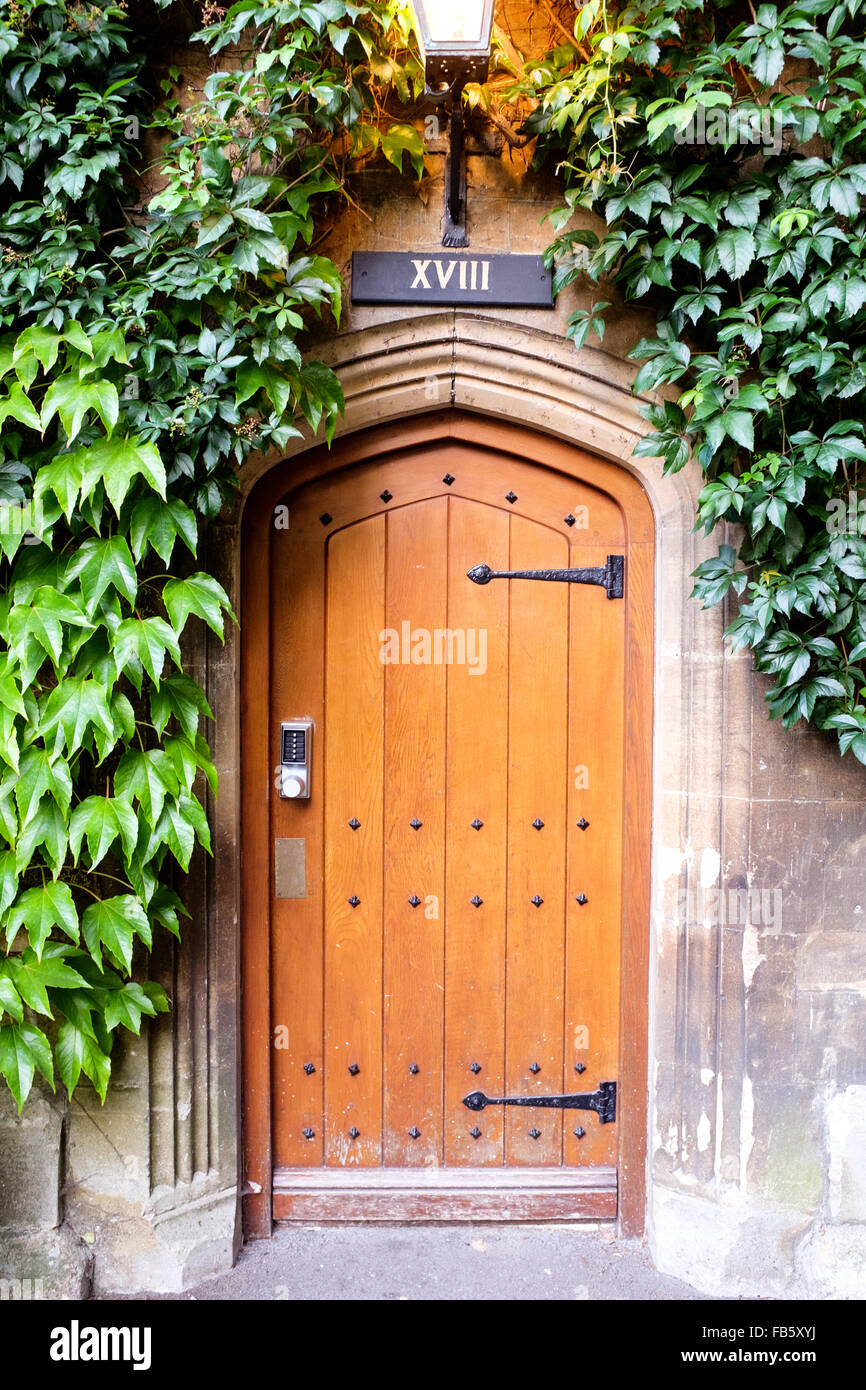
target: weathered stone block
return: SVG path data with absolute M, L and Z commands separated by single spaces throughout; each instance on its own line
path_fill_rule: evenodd
M 829 1153 L 829 1200 L 830 1212 L 834 1222 L 866 1222 L 866 1165 L 863 1160 L 866 1153 L 866 1085 L 852 1085 L 830 1098 L 826 1105 L 827 1138 Z M 864 1266 L 864 1285 L 862 1293 L 866 1294 L 866 1266 Z
M 4 1083 L 0 1085 L 0 1228 L 39 1231 L 57 1227 L 61 1220 L 61 1147 L 63 1108 L 51 1102 L 35 1088 L 19 1116 Z
M 5 1233 L 0 1248 L 0 1300 L 77 1300 L 89 1298 L 91 1289 L 92 1255 L 86 1244 L 80 1240 L 68 1226 L 64 1225 L 53 1231 Z

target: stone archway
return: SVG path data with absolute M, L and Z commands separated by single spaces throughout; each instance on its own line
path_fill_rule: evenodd
M 340 375 L 347 403 L 337 436 L 449 406 L 531 428 L 581 445 L 638 477 L 653 507 L 657 535 L 654 732 L 652 934 L 650 945 L 650 1110 L 650 1151 L 668 1142 L 668 1113 L 680 1109 L 686 1116 L 676 1135 L 677 1147 L 694 1149 L 700 1112 L 681 1105 L 693 1067 L 680 1045 L 684 1016 L 673 1004 L 686 959 L 676 894 L 682 868 L 691 865 L 689 845 L 718 845 L 722 840 L 722 796 L 740 772 L 718 711 L 739 682 L 740 696 L 748 684 L 748 662 L 724 658 L 721 612 L 701 613 L 689 600 L 691 571 L 716 546 L 693 535 L 694 501 L 699 481 L 694 468 L 665 479 L 657 461 L 632 458 L 632 449 L 646 429 L 629 389 L 632 369 L 614 356 L 586 349 L 576 355 L 568 342 L 520 323 L 445 311 L 341 335 L 319 352 Z M 240 1239 L 239 1106 L 239 638 L 234 628 L 223 647 L 208 637 L 191 656 L 190 667 L 205 685 L 216 720 L 212 743 L 220 776 L 220 796 L 212 808 L 215 859 L 189 881 L 199 904 L 179 952 L 168 965 L 173 985 L 173 1014 L 153 1029 L 146 1069 L 136 1076 L 138 1112 L 146 1134 L 147 1180 L 133 1196 L 114 1257 L 107 1247 L 101 1284 L 177 1289 L 231 1264 Z M 244 471 L 235 515 L 212 526 L 202 564 L 217 576 L 237 603 L 240 583 L 240 524 L 249 492 L 283 456 L 251 458 Z M 717 1024 L 716 981 L 709 947 L 684 1009 L 711 1033 Z M 299 460 L 317 441 L 304 439 L 287 453 Z M 131 1227 L 140 1230 L 139 1256 L 129 1255 Z M 652 1232 L 653 1185 L 648 1184 Z

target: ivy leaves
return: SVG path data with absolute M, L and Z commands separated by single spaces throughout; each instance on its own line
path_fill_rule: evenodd
M 608 23 L 602 11 L 580 10 L 599 51 L 608 39 L 604 99 L 570 50 L 549 55 L 537 81 L 525 84 L 540 101 L 532 123 L 566 175 L 565 206 L 553 219 L 560 234 L 551 249 L 558 288 L 581 275 L 611 278 L 625 297 L 654 310 L 657 331 L 634 346 L 636 393 L 666 395 L 639 407 L 651 430 L 634 451 L 640 457 L 661 457 L 668 472 L 696 458 L 705 475 L 696 522 L 708 532 L 719 522 L 735 523 L 745 536 L 737 548 L 727 545 L 695 571 L 695 595 L 706 605 L 734 599 L 730 642 L 752 647 L 757 667 L 771 677 L 768 712 L 788 726 L 803 718 L 837 734 L 840 748 L 866 763 L 866 549 L 858 512 L 866 460 L 866 423 L 856 408 L 866 387 L 866 130 L 861 119 L 866 90 L 861 0 L 842 5 L 829 0 L 782 9 L 762 3 L 745 26 L 715 9 L 712 24 L 665 1 L 651 10 L 629 9 Z M 603 237 L 567 226 L 571 211 L 580 206 L 598 208 L 608 224 Z M 775 89 L 789 61 L 807 73 L 795 92 Z M 579 345 L 585 340 L 595 311 L 578 311 L 568 331 Z M 637 56 L 641 42 L 657 43 L 658 59 L 651 72 Z M 628 24 L 629 44 L 615 41 Z
M 183 668 L 182 640 L 199 624 L 222 640 L 230 600 L 218 582 L 196 563 L 201 519 L 217 515 L 236 488 L 235 471 L 253 450 L 282 449 L 299 433 L 298 418 L 330 440 L 344 401 L 334 373 L 302 354 L 299 337 L 319 314 L 340 315 L 342 279 L 335 265 L 311 248 L 317 209 L 340 194 L 346 159 L 375 157 L 421 177 L 424 151 L 414 125 L 384 121 L 377 84 L 390 84 L 407 100 L 424 87 L 405 11 L 388 4 L 302 4 L 273 32 L 269 7 L 234 6 L 201 36 L 212 54 L 236 42 L 257 53 L 253 66 L 212 72 L 196 105 L 180 115 L 169 77 L 161 110 L 151 110 L 135 36 L 122 6 L 23 3 L 27 22 L 0 23 L 0 193 L 5 194 L 0 289 L 0 480 L 3 498 L 21 507 L 20 525 L 0 525 L 0 942 L 0 1068 L 21 1107 L 37 1074 L 72 1091 L 86 1076 L 103 1099 L 110 1079 L 113 1034 L 169 1007 L 160 987 L 137 978 L 157 925 L 178 936 L 183 906 L 167 881 L 211 843 L 203 802 L 218 786 L 201 720 L 213 718 L 203 691 Z M 135 136 L 148 121 L 164 135 L 160 191 L 142 216 L 126 213 L 141 197 Z

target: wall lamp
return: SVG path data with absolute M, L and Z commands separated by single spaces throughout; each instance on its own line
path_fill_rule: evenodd
M 467 82 L 485 82 L 488 76 L 494 0 L 413 0 L 419 31 L 425 74 L 425 95 L 436 104 L 450 103 L 449 146 L 445 172 L 445 211 L 443 245 L 459 247 L 469 245 L 466 230 L 466 177 L 464 155 L 464 128 L 462 92 Z

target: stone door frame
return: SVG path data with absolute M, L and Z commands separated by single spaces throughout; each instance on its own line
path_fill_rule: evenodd
M 634 368 L 606 352 L 583 349 L 579 354 L 561 337 L 497 315 L 448 310 L 387 322 L 336 337 L 317 352 L 338 372 L 347 401 L 337 436 L 452 406 L 575 443 L 639 478 L 653 510 L 656 530 L 652 900 L 649 949 L 649 1152 L 665 1160 L 656 1109 L 684 1116 L 677 1144 L 695 1146 L 701 1104 L 693 1089 L 700 1084 L 700 1063 L 685 1054 L 684 1031 L 699 1019 L 705 1048 L 712 1049 L 721 1024 L 713 959 L 689 962 L 678 889 L 692 866 L 688 846 L 721 844 L 724 797 L 738 794 L 748 815 L 748 752 L 725 734 L 725 701 L 748 701 L 749 660 L 725 658 L 722 607 L 703 613 L 690 599 L 694 566 L 716 552 L 717 540 L 696 536 L 692 530 L 700 475 L 694 466 L 664 478 L 659 461 L 633 458 L 631 450 L 647 429 L 629 389 Z M 240 642 L 233 626 L 223 647 L 208 633 L 189 658 L 189 669 L 204 685 L 217 722 L 209 729 L 220 780 L 219 798 L 208 808 L 214 832 L 214 859 L 190 876 L 193 913 L 174 963 L 173 1012 L 151 1029 L 146 1090 L 150 1182 L 141 1214 L 157 1251 L 144 1258 L 133 1284 L 150 1285 L 150 1267 L 160 1268 L 154 1287 L 182 1287 L 229 1264 L 240 1242 L 240 1046 Z M 240 531 L 244 507 L 256 483 L 276 464 L 321 443 L 305 437 L 284 453 L 250 458 L 240 475 L 235 512 L 212 526 L 198 562 L 223 583 L 235 605 L 240 599 Z M 678 985 L 689 968 L 689 995 L 684 1002 Z M 649 1180 L 648 1213 L 652 1236 L 654 1184 Z M 707 1179 L 713 1181 L 714 1155 L 709 1152 Z

